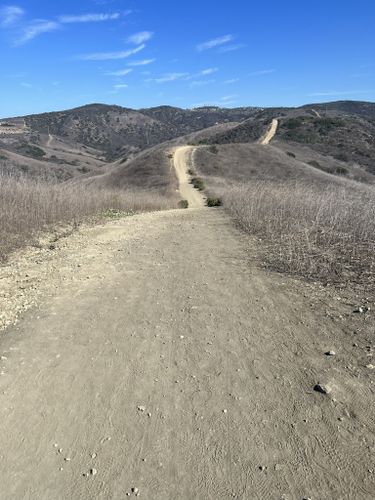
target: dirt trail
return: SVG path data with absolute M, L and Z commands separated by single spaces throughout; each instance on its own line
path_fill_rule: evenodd
M 366 323 L 366 315 L 352 315 L 352 306 L 332 298 L 329 304 L 313 300 L 312 287 L 249 265 L 253 244 L 235 229 L 222 209 L 179 210 L 145 214 L 86 229 L 58 243 L 47 259 L 37 255 L 23 267 L 23 273 L 43 292 L 38 305 L 23 314 L 18 324 L 0 334 L 0 500 L 125 499 L 133 487 L 146 500 L 293 499 L 369 499 L 375 497 L 374 453 L 375 440 L 373 371 L 363 368 L 367 361 L 360 334 Z M 318 382 L 330 384 L 332 391 L 328 396 L 314 392 L 313 385 Z M 328 349 L 335 349 L 337 356 L 324 356 Z M 342 308 L 337 314 L 335 302 Z
M 195 147 L 184 146 L 176 149 L 174 155 L 174 164 L 179 183 L 179 189 L 181 198 L 187 200 L 189 204 L 189 208 L 200 208 L 205 206 L 205 200 L 202 194 L 190 184 L 190 176 L 188 173 L 188 168 L 193 166 L 193 158 Z
M 317 110 L 313 109 L 311 111 L 315 114 L 317 118 L 321 119 L 322 118 L 320 114 Z
M 53 139 L 53 134 L 52 136 L 49 132 L 48 135 L 48 141 L 47 139 L 46 147 L 49 147 L 47 148 L 51 147 L 52 142 L 54 138 Z
M 263 138 L 260 140 L 260 144 L 264 145 L 268 145 L 272 140 L 276 134 L 278 127 L 278 121 L 277 119 L 273 119 L 269 129 Z

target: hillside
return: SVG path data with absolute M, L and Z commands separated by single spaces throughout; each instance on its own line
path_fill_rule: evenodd
M 153 176 L 152 169 L 160 167 L 157 159 L 145 170 L 143 163 L 159 153 L 158 146 L 166 150 L 175 144 L 237 144 L 256 143 L 264 133 L 273 118 L 278 118 L 279 126 L 272 145 L 290 153 L 290 159 L 297 155 L 299 160 L 325 172 L 346 176 L 364 182 L 372 182 L 375 171 L 375 103 L 341 101 L 324 104 L 313 104 L 295 108 L 233 108 L 205 107 L 193 109 L 184 109 L 168 106 L 136 110 L 111 105 L 93 104 L 65 111 L 5 119 L 0 122 L 0 158 L 2 171 L 36 177 L 49 175 L 61 182 L 82 176 L 104 176 L 116 169 L 116 185 L 122 186 L 126 183 L 138 185 L 144 177 L 147 186 L 147 177 Z M 125 176 L 119 183 L 122 171 Z M 104 177 L 106 184 L 109 177 Z M 141 152 L 150 151 L 145 155 Z

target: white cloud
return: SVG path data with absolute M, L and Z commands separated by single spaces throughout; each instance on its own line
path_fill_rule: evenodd
M 219 48 L 219 52 L 224 53 L 232 52 L 243 48 L 247 46 L 244 44 L 233 44 L 235 45 L 231 45 L 222 47 Z
M 26 82 L 22 82 L 20 85 L 25 88 L 31 88 L 32 86 L 31 84 Z
M 24 10 L 21 8 L 17 6 L 5 6 L 0 8 L 0 25 L 3 26 L 10 26 L 16 23 L 24 14 Z
M 190 80 L 197 79 L 203 76 L 208 76 L 213 74 L 220 70 L 218 69 L 220 68 L 208 68 L 206 69 L 194 74 L 187 74 L 186 79 L 186 80 Z
M 308 97 L 311 97 L 336 96 L 352 95 L 359 94 L 365 94 L 374 92 L 374 90 L 347 90 L 343 91 L 338 91 L 318 92 L 308 94 Z
M 204 86 L 209 85 L 215 83 L 215 80 L 194 80 L 196 81 L 192 81 L 191 84 L 192 87 L 200 86 Z
M 197 50 L 199 51 L 203 51 L 218 47 L 234 40 L 234 36 L 229 34 L 230 35 L 224 35 L 224 36 L 209 40 L 209 41 L 202 43 L 197 46 Z
M 162 77 L 155 79 L 155 82 L 158 83 L 163 83 L 170 82 L 178 80 L 180 80 L 189 76 L 189 73 L 171 73 L 167 74 Z
M 217 68 L 210 68 L 203 70 L 200 74 L 204 76 L 209 75 L 215 73 L 220 69 Z
M 229 79 L 224 81 L 223 84 L 232 84 L 237 82 L 241 79 L 237 78 L 232 78 L 234 79 Z
M 128 85 L 126 84 L 116 84 L 118 85 L 114 85 L 114 88 L 118 90 L 121 89 L 129 88 L 128 87 Z
M 220 98 L 220 101 L 226 102 L 229 101 L 234 101 L 232 100 L 238 96 L 236 95 L 226 95 L 228 96 L 224 96 Z
M 114 60 L 123 59 L 135 54 L 142 50 L 147 46 L 144 44 L 140 45 L 140 46 L 130 50 L 125 51 L 111 52 L 105 52 L 97 53 L 85 54 L 78 56 L 78 59 L 85 60 L 99 61 L 104 60 Z
M 120 70 L 111 72 L 107 72 L 106 75 L 113 76 L 125 76 L 133 71 L 132 69 L 122 69 L 124 70 Z
M 156 61 L 156 59 L 146 59 L 148 60 L 143 60 L 131 62 L 128 63 L 129 66 L 143 66 L 148 65 Z
M 101 22 L 111 20 L 115 20 L 119 18 L 121 14 L 117 13 L 106 14 L 104 13 L 100 13 L 96 14 L 71 15 L 60 16 L 58 19 L 62 24 L 69 23 L 82 23 L 97 22 Z
M 15 41 L 16 45 L 21 45 L 30 41 L 36 37 L 42 34 L 58 30 L 60 28 L 60 24 L 56 22 L 52 21 L 44 20 L 40 19 L 36 19 L 22 29 L 22 33 L 20 37 Z
M 153 35 L 153 32 L 146 31 L 142 31 L 132 35 L 133 36 L 128 37 L 127 42 L 130 43 L 137 45 L 141 44 L 151 39 Z
M 255 71 L 249 74 L 249 76 L 260 76 L 274 73 L 277 70 L 273 69 L 267 69 L 263 70 Z

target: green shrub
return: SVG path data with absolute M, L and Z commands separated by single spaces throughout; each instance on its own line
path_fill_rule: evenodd
M 334 158 L 340 161 L 346 162 L 350 159 L 349 158 L 347 154 L 343 152 L 340 152 L 336 154 L 335 153 Z
M 293 129 L 297 128 L 301 126 L 303 122 L 303 117 L 298 117 L 294 118 L 291 118 L 285 122 L 285 127 L 289 129 Z
M 178 208 L 183 209 L 187 209 L 189 204 L 188 205 L 188 201 L 184 199 L 185 200 L 180 200 L 178 204 Z
M 340 166 L 335 169 L 335 173 L 339 175 L 347 175 L 349 172 L 348 168 L 347 168 L 343 166 Z
M 19 148 L 20 152 L 26 156 L 33 157 L 31 158 L 39 159 L 43 158 L 46 154 L 46 152 L 42 149 L 37 146 L 29 144 L 24 144 L 26 145 L 23 145 Z
M 218 149 L 216 145 L 211 145 L 209 148 L 209 152 L 213 154 L 217 154 L 218 153 Z
M 210 197 L 208 198 L 207 199 L 207 206 L 210 207 L 218 207 L 222 205 L 222 201 L 220 198 L 216 197 Z
M 286 154 L 291 157 L 294 158 L 296 158 L 296 156 L 293 152 L 287 151 L 286 150 Z
M 191 184 L 193 184 L 194 188 L 198 189 L 199 191 L 203 191 L 205 188 L 204 182 L 202 178 L 197 177 L 193 177 L 191 180 Z
M 131 209 L 127 211 L 115 209 L 108 209 L 105 211 L 101 213 L 102 217 L 113 219 L 118 219 L 129 216 L 135 215 L 135 212 Z
M 188 174 L 192 176 L 195 176 L 196 175 L 196 171 L 192 168 L 189 168 L 188 170 Z
M 320 169 L 322 168 L 319 162 L 315 160 L 312 160 L 307 162 L 309 165 L 314 167 Z
M 89 172 L 91 171 L 90 168 L 86 167 L 87 166 L 83 166 L 77 169 L 80 173 L 84 174 Z

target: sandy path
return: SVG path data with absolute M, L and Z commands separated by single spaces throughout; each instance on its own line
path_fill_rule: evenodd
M 276 134 L 278 127 L 278 121 L 277 119 L 273 119 L 271 125 L 269 129 L 265 135 L 260 141 L 261 144 L 264 145 L 268 145 L 272 140 Z
M 190 177 L 187 171 L 190 166 L 193 166 L 194 147 L 186 146 L 176 148 L 174 155 L 174 164 L 179 183 L 179 189 L 181 198 L 187 200 L 189 204 L 189 208 L 200 208 L 205 206 L 205 200 L 202 194 L 189 183 Z
M 322 118 L 320 114 L 317 110 L 313 109 L 312 110 L 312 111 L 316 116 L 317 117 L 320 119 Z
M 133 487 L 139 488 L 141 498 L 152 500 L 239 499 L 367 499 L 375 497 L 374 454 L 375 450 L 374 391 L 368 370 L 362 367 L 365 360 L 353 360 L 353 330 L 360 332 L 367 322 L 346 325 L 341 318 L 327 319 L 324 306 L 314 303 L 308 289 L 298 288 L 294 281 L 249 266 L 249 241 L 235 230 L 222 209 L 208 210 L 178 210 L 137 216 L 85 230 L 61 242 L 47 266 L 40 257 L 24 272 L 38 279 L 39 287 L 48 279 L 40 306 L 25 313 L 16 327 L 10 327 L 0 338 L 0 454 L 1 500 L 124 499 Z M 330 383 L 333 392 L 326 397 L 311 390 L 317 381 Z M 323 356 L 330 347 L 338 351 L 335 357 Z M 356 314 L 353 321 L 365 321 Z

